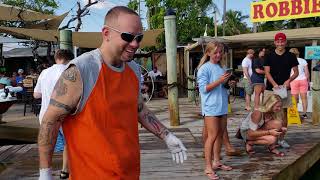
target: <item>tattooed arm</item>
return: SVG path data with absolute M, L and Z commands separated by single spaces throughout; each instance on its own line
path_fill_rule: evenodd
M 82 84 L 79 71 L 76 66 L 72 66 L 64 71 L 57 82 L 51 96 L 50 102 L 48 108 L 43 117 L 39 132 L 38 141 L 40 161 L 40 169 L 51 168 L 52 155 L 56 141 L 58 131 L 64 118 L 73 111 L 76 107 L 80 99 L 82 92 Z
M 162 139 L 169 134 L 169 131 L 157 118 L 147 107 L 143 101 L 143 100 L 140 96 L 139 101 L 138 108 L 139 118 L 139 122 L 149 131 L 154 134 L 161 139 Z
M 139 121 L 147 130 L 151 132 L 157 136 L 161 139 L 164 140 L 167 145 L 170 152 L 171 152 L 173 161 L 177 163 L 183 163 L 186 159 L 187 161 L 187 156 L 186 152 L 187 150 L 181 141 L 162 124 L 151 111 L 147 108 L 142 99 L 143 98 L 139 98 L 138 110 L 139 116 Z

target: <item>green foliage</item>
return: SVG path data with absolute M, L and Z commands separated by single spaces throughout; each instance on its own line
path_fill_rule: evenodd
M 250 17 L 247 15 L 241 15 L 243 14 L 239 11 L 228 10 L 226 13 L 226 18 L 225 31 L 225 35 L 229 36 L 232 35 L 236 35 L 244 33 L 248 33 L 249 31 L 249 30 L 246 23 L 242 21 Z
M 295 19 L 288 20 L 276 21 L 272 21 L 266 22 L 259 24 L 258 32 L 272 31 L 286 29 L 304 28 L 315 27 L 320 27 L 320 17 L 313 17 L 309 18 Z
M 139 3 L 138 5 L 138 0 L 133 0 L 129 2 L 128 5 L 129 8 L 135 11 L 139 11 L 138 10 Z
M 177 23 L 177 39 L 179 44 L 185 44 L 192 41 L 192 38 L 202 36 L 205 30 L 205 25 L 208 24 L 208 29 L 213 28 L 213 22 L 211 18 L 207 17 L 207 12 L 208 10 L 212 12 L 212 8 L 216 7 L 212 1 L 204 0 L 146 0 L 146 5 L 148 9 L 148 16 L 147 14 L 148 24 L 150 29 L 164 28 L 164 18 L 166 10 L 170 8 L 174 9 L 176 13 Z M 159 39 L 160 43 L 160 47 L 164 47 L 164 35 Z M 212 33 L 212 30 L 207 33 Z

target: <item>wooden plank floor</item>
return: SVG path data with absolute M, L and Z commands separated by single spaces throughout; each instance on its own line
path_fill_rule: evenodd
M 188 160 L 182 165 L 177 165 L 172 161 L 165 144 L 147 131 L 140 129 L 141 161 L 141 179 L 146 180 L 168 179 L 181 180 L 196 180 L 207 179 L 203 172 L 204 167 L 203 146 L 201 138 L 202 121 L 197 114 L 200 110 L 186 101 L 182 101 L 180 108 L 181 126 L 178 128 L 171 129 L 184 143 L 188 150 Z M 284 150 L 286 157 L 277 157 L 267 152 L 266 148 L 262 146 L 255 146 L 256 154 L 249 158 L 246 154 L 239 157 L 228 157 L 224 155 L 224 151 L 222 151 L 223 162 L 233 167 L 233 171 L 217 171 L 221 179 L 271 179 L 275 177 L 285 169 L 298 160 L 308 155 L 308 152 L 315 148 L 320 148 L 320 127 L 311 125 L 310 120 L 307 120 L 302 126 L 290 126 L 286 140 L 293 146 L 288 150 Z M 15 179 L 37 179 L 38 175 L 38 165 L 37 144 L 24 145 L 4 146 L 0 147 L 0 170 L 5 167 L 0 176 L 0 180 Z M 247 113 L 241 110 L 234 109 L 234 113 L 229 117 L 228 127 L 231 143 L 238 148 L 244 150 L 244 144 L 239 140 L 234 138 L 235 131 L 240 121 Z M 155 111 L 159 118 L 164 124 L 169 125 L 168 118 L 166 101 L 156 101 L 148 105 Z M 55 154 L 53 162 L 54 175 L 58 178 L 62 160 L 61 154 Z M 244 107 L 238 107 L 238 109 L 242 109 Z

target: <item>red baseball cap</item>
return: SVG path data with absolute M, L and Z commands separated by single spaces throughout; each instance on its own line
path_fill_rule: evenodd
M 276 34 L 274 38 L 275 41 L 282 40 L 286 40 L 286 35 L 283 33 L 280 32 Z

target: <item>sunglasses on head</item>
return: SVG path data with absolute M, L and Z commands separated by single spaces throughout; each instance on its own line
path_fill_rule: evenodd
M 129 43 L 130 43 L 135 40 L 136 40 L 138 44 L 139 43 L 141 42 L 143 38 L 143 34 L 139 33 L 141 34 L 133 35 L 132 33 L 126 32 L 122 32 L 110 26 L 105 26 L 107 27 L 114 31 L 118 32 L 118 34 L 119 32 L 122 39 L 123 40 Z

